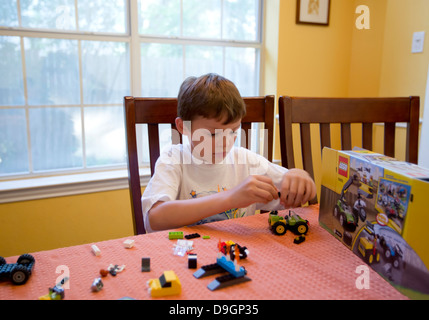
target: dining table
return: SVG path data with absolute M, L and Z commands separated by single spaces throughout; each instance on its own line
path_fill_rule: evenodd
M 46 298 L 50 289 L 58 285 L 63 289 L 62 300 L 185 300 L 189 301 L 206 300 L 216 301 L 275 300 L 406 300 L 406 297 L 319 224 L 319 207 L 317 204 L 277 212 L 280 217 L 295 213 L 308 222 L 308 232 L 300 238 L 289 229 L 282 235 L 275 234 L 270 227 L 267 213 L 259 213 L 251 216 L 126 237 L 37 252 L 26 252 L 36 259 L 30 276 L 24 284 L 18 286 L 4 278 L 0 283 L 0 300 L 36 300 Z M 213 274 L 208 272 L 201 277 L 195 276 L 211 264 L 219 265 L 218 260 L 222 255 L 229 258 L 232 252 L 220 252 L 221 244 L 232 244 L 245 249 L 246 254 L 236 260 L 238 267 L 245 271 L 246 281 L 233 281 L 217 288 L 210 287 L 219 276 L 232 273 L 225 269 Z M 170 295 L 152 296 L 149 287 L 150 280 L 161 278 L 166 271 L 173 271 L 180 284 L 180 291 Z M 8 263 L 15 263 L 19 256 L 5 257 Z

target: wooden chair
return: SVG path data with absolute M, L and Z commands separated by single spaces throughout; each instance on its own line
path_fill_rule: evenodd
M 177 98 L 140 98 L 128 96 L 124 98 L 124 105 L 126 129 L 129 186 L 135 234 L 141 234 L 145 233 L 142 211 L 141 198 L 142 197 L 139 170 L 139 165 L 137 149 L 136 124 L 148 124 L 148 132 L 151 175 L 154 175 L 155 165 L 160 153 L 158 124 L 171 124 L 173 129 L 175 128 L 175 120 L 177 116 Z M 252 123 L 264 123 L 264 129 L 269 134 L 266 140 L 268 145 L 266 157 L 272 161 L 273 145 L 274 109 L 274 96 L 267 96 L 263 97 L 250 97 L 244 98 L 247 110 L 246 115 L 242 121 L 242 129 L 249 133 L 246 138 L 243 134 L 241 141 L 241 146 L 246 147 L 251 145 L 251 139 L 249 130 Z M 172 134 L 172 144 L 180 143 L 180 135 Z
M 331 147 L 331 124 L 338 123 L 341 127 L 341 150 L 352 150 L 351 131 L 351 123 L 362 123 L 362 148 L 373 151 L 373 123 L 384 123 L 384 154 L 394 158 L 395 152 L 395 133 L 396 123 L 406 123 L 407 127 L 406 148 L 406 161 L 416 163 L 418 159 L 419 111 L 419 97 L 381 98 L 309 98 L 281 96 L 279 100 L 279 119 L 281 151 L 281 158 L 283 166 L 290 168 L 295 168 L 295 164 L 292 131 L 292 124 L 299 124 L 301 140 L 301 149 L 303 168 L 314 178 L 313 158 L 311 148 L 310 124 L 319 124 L 320 130 L 320 148 Z M 317 203 L 316 199 L 310 203 Z

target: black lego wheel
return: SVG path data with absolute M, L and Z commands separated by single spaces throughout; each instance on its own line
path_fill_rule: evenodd
M 27 282 L 27 281 L 29 277 L 29 273 L 26 267 L 22 265 L 16 265 L 11 272 L 10 277 L 12 282 L 16 285 L 21 285 Z
M 35 261 L 34 257 L 32 255 L 28 254 L 23 254 L 18 258 L 17 262 L 18 264 L 22 264 L 26 265 L 31 263 Z

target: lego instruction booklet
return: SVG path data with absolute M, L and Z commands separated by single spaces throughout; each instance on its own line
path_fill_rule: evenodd
M 322 179 L 319 220 L 320 225 L 327 230 L 377 272 L 405 295 L 429 298 L 429 253 L 428 248 L 429 238 L 425 228 L 429 223 L 429 212 L 425 199 L 429 193 L 429 169 L 366 150 L 341 151 L 325 148 L 323 152 Z

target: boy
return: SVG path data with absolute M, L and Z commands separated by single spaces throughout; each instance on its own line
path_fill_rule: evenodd
M 244 148 L 233 147 L 243 117 L 246 112 L 245 104 L 238 90 L 232 82 L 216 74 L 208 74 L 198 78 L 190 77 L 184 81 L 180 88 L 178 98 L 178 116 L 176 126 L 184 141 L 182 145 L 172 145 L 162 152 L 156 164 L 155 172 L 142 197 L 143 213 L 146 231 L 148 232 L 251 215 L 258 209 L 271 210 L 280 210 L 286 207 L 296 207 L 315 197 L 316 191 L 315 184 L 307 172 L 299 169 L 287 169 L 271 163 L 265 158 Z

